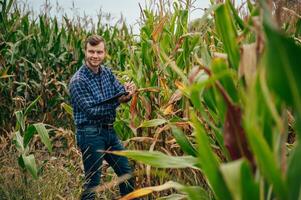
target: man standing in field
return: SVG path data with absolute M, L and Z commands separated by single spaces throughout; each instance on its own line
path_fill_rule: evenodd
M 85 63 L 73 76 L 70 82 L 69 88 L 74 115 L 74 119 L 76 127 L 76 134 L 77 144 L 81 150 L 85 174 L 85 182 L 84 186 L 85 190 L 82 195 L 81 199 L 95 199 L 95 193 L 92 189 L 100 184 L 101 166 L 104 158 L 114 170 L 119 177 L 126 174 L 131 174 L 132 170 L 126 157 L 103 153 L 102 151 L 106 150 L 115 151 L 124 150 L 123 145 L 117 137 L 113 127 L 116 115 L 116 109 L 120 103 L 129 102 L 136 88 L 133 83 L 126 83 L 123 87 L 113 74 L 111 70 L 102 64 L 106 54 L 106 47 L 104 39 L 97 35 L 91 35 L 85 42 Z M 125 195 L 133 191 L 133 177 L 131 179 L 119 185 L 121 196 Z

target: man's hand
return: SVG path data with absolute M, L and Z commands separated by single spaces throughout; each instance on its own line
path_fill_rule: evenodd
M 124 86 L 125 86 L 125 90 L 128 92 L 130 92 L 128 93 L 132 95 L 131 96 L 135 93 L 137 89 L 135 84 L 132 82 L 126 82 Z
M 133 95 L 136 91 L 137 90 L 136 85 L 132 82 L 126 82 L 124 85 L 126 92 L 130 93 L 128 95 L 124 95 L 120 97 L 119 98 L 119 102 L 122 103 L 130 101 Z

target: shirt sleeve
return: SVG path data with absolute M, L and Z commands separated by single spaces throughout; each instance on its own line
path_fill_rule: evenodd
M 80 79 L 78 79 L 71 82 L 69 88 L 70 92 L 71 102 L 79 107 L 82 111 L 86 113 L 89 119 L 94 119 L 107 115 L 110 110 L 110 104 L 106 103 L 96 102 L 87 87 L 84 81 Z
M 110 69 L 109 71 L 109 75 L 113 85 L 116 91 L 116 94 L 120 93 L 125 92 L 125 88 L 119 81 Z

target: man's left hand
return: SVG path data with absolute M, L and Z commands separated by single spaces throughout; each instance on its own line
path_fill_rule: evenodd
M 126 91 L 126 92 L 130 93 L 128 95 L 124 95 L 119 98 L 119 102 L 121 103 L 130 101 L 133 95 L 136 91 L 137 90 L 136 85 L 132 82 L 126 82 L 124 86 Z
M 126 82 L 124 86 L 125 86 L 125 90 L 128 92 L 130 92 L 128 93 L 132 95 L 131 96 L 135 93 L 137 89 L 135 84 L 132 82 Z

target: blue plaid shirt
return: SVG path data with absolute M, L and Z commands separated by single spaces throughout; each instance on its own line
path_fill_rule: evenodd
M 73 110 L 74 119 L 76 126 L 87 124 L 112 123 L 115 121 L 116 113 L 116 109 L 120 104 L 117 98 L 111 101 L 104 101 L 113 97 L 117 94 L 125 91 L 124 87 L 115 77 L 110 69 L 104 66 L 101 66 L 101 70 L 96 74 L 91 71 L 85 64 L 72 76 L 69 86 L 69 90 L 71 98 L 71 103 Z

